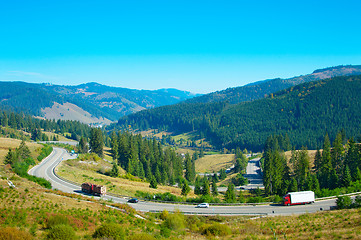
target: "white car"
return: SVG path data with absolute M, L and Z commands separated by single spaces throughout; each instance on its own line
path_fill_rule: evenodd
M 209 204 L 207 203 L 202 203 L 200 204 L 199 204 L 195 207 L 198 208 L 209 208 Z

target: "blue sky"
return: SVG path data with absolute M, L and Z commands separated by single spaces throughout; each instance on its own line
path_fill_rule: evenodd
M 284 78 L 310 73 L 315 69 L 345 64 L 361 65 L 361 16 L 358 12 L 361 8 L 361 0 L 345 1 L 218 1 L 175 0 L 161 1 L 84 1 L 80 0 L 76 1 L 21 1 L 2 1 L 0 8 L 0 81 L 47 82 L 64 85 L 74 85 L 89 82 L 96 82 L 112 86 L 141 89 L 175 88 L 200 93 L 205 93 L 243 85 L 255 81 L 279 77 Z

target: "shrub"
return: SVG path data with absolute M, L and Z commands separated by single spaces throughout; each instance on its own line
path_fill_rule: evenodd
M 58 224 L 58 225 L 53 226 L 49 231 L 46 237 L 46 239 L 63 240 L 69 240 L 76 239 L 75 231 L 74 230 L 71 226 L 62 224 Z
M 51 228 L 57 225 L 69 225 L 69 221 L 67 217 L 62 215 L 57 215 L 49 217 L 47 221 L 46 228 L 50 229 Z
M 179 212 L 175 212 L 177 213 L 169 214 L 168 215 L 164 223 L 164 227 L 165 226 L 170 229 L 175 230 L 179 230 L 184 228 L 184 215 Z
M 30 240 L 34 238 L 28 233 L 24 231 L 22 231 L 16 228 L 11 227 L 8 227 L 0 229 L 0 239 L 3 240 Z
M 247 203 L 260 203 L 265 201 L 262 197 L 258 196 L 256 197 L 251 197 L 247 199 Z
M 38 161 L 41 161 L 42 160 L 49 155 L 51 155 L 49 154 L 53 151 L 53 147 L 49 145 L 45 145 L 41 150 L 41 151 L 38 157 L 37 156 Z
M 166 220 L 168 218 L 169 214 L 169 212 L 168 211 L 164 209 L 161 213 L 159 217 L 161 218 L 159 219 Z
M 203 228 L 202 233 L 203 234 L 207 235 L 220 236 L 225 236 L 231 234 L 231 229 L 226 225 L 218 223 L 214 223 L 212 224 L 207 226 Z
M 142 233 L 134 235 L 129 238 L 131 240 L 156 240 L 156 238 L 149 234 L 145 233 Z
M 350 208 L 352 203 L 352 199 L 348 196 L 339 196 L 336 201 L 337 207 L 339 209 L 343 209 Z
M 171 230 L 168 228 L 163 223 L 160 227 L 160 233 L 163 237 L 168 238 L 169 238 L 171 234 Z
M 273 197 L 273 202 L 276 203 L 278 203 L 282 201 L 282 198 L 280 196 L 276 195 Z
M 361 195 L 359 195 L 355 197 L 354 206 L 356 208 L 360 208 L 361 206 Z
M 105 223 L 100 226 L 100 227 L 96 229 L 93 235 L 93 238 L 112 238 L 115 240 L 121 240 L 125 238 L 125 233 L 121 225 L 116 224 L 112 223 Z

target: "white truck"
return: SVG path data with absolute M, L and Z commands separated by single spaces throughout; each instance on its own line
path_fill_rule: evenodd
M 286 206 L 302 204 L 307 204 L 314 203 L 315 199 L 315 195 L 313 191 L 302 191 L 298 192 L 290 192 L 286 194 L 283 198 L 283 204 Z

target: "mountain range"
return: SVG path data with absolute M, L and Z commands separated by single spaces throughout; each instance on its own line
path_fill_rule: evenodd
M 50 119 L 75 120 L 90 124 L 108 124 L 119 119 L 122 116 L 146 109 L 177 103 L 197 95 L 192 93 L 175 89 L 162 89 L 153 91 L 147 90 L 139 90 L 116 87 L 112 87 L 93 82 L 74 86 L 66 86 L 46 84 L 36 84 L 21 82 L 0 82 L 0 107 L 30 114 Z
M 208 94 L 186 100 L 186 102 L 191 103 L 202 103 L 217 102 L 226 101 L 232 104 L 236 104 L 241 102 L 250 101 L 263 98 L 267 96 L 272 93 L 306 82 L 320 80 L 333 77 L 340 76 L 361 75 L 361 65 L 339 65 L 341 66 L 332 67 L 321 69 L 316 70 L 310 74 L 298 76 L 286 79 L 277 78 L 254 82 L 244 86 L 225 89 L 227 90 L 218 91 Z
M 349 137 L 359 137 L 361 133 L 361 110 L 361 75 L 349 76 L 357 72 L 358 66 L 342 66 L 315 71 L 311 76 L 324 77 L 328 73 L 343 70 L 346 76 L 328 78 L 309 82 L 310 76 L 306 76 L 290 79 L 288 84 L 295 84 L 303 81 L 303 83 L 269 94 L 262 98 L 257 100 L 234 103 L 230 100 L 236 91 L 226 92 L 232 96 L 222 101 L 210 97 L 214 94 L 203 96 L 171 106 L 165 106 L 136 113 L 121 118 L 115 128 L 123 128 L 131 126 L 133 130 L 159 129 L 176 134 L 191 132 L 196 136 L 193 140 L 204 139 L 217 148 L 235 149 L 237 147 L 257 151 L 261 151 L 268 136 L 275 134 L 288 134 L 292 144 L 298 148 L 305 146 L 312 149 L 322 147 L 323 138 L 327 132 L 332 138 L 339 131 L 343 131 Z M 273 85 L 280 80 L 261 81 L 261 85 L 268 84 Z M 208 97 L 208 102 L 196 101 Z M 243 91 L 242 87 L 233 90 Z
M 36 84 L 21 82 L 0 82 L 0 107 L 4 109 L 14 110 L 18 112 L 24 112 L 32 115 L 49 119 L 76 120 L 84 123 L 96 125 L 109 124 L 118 120 L 123 121 L 122 117 L 142 111 L 141 114 L 146 115 L 142 110 L 161 108 L 160 112 L 164 112 L 164 109 L 170 109 L 177 108 L 183 104 L 193 104 L 191 108 L 187 107 L 187 111 L 196 111 L 206 114 L 201 117 L 208 117 L 215 113 L 216 109 L 225 104 L 235 105 L 244 102 L 249 102 L 271 96 L 273 93 L 302 83 L 324 79 L 337 76 L 348 76 L 361 74 L 361 65 L 347 65 L 315 70 L 313 73 L 286 79 L 272 79 L 255 82 L 241 87 L 230 88 L 204 95 L 195 94 L 188 92 L 175 89 L 162 89 L 153 91 L 147 90 L 139 90 L 107 86 L 94 82 L 73 86 L 67 86 L 47 84 Z M 142 128 L 151 127 L 148 120 L 142 121 Z M 179 116 L 177 121 L 183 118 L 183 116 Z M 173 115 L 168 117 L 173 120 Z M 198 110 L 198 106 L 203 109 Z M 174 129 L 175 132 L 180 129 Z M 156 110 L 150 112 L 156 112 Z

